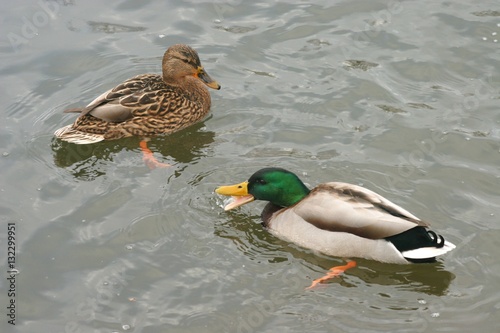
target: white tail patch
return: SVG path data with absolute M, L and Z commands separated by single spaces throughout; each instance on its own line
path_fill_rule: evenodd
M 425 247 L 407 251 L 402 252 L 403 257 L 410 259 L 424 259 L 433 258 L 444 254 L 454 249 L 456 246 L 450 242 L 445 241 L 444 246 L 439 248 L 435 247 Z
M 77 144 L 90 144 L 102 141 L 104 140 L 104 136 L 100 134 L 87 133 L 72 129 L 72 125 L 68 125 L 55 131 L 54 135 L 61 140 Z

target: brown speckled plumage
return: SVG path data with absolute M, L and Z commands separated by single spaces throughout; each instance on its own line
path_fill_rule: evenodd
M 144 74 L 133 77 L 101 95 L 84 108 L 70 109 L 64 112 L 82 112 L 74 124 L 63 127 L 55 132 L 56 137 L 69 142 L 83 144 L 134 136 L 149 137 L 159 134 L 172 133 L 200 121 L 208 114 L 211 103 L 210 95 L 205 85 L 215 89 L 221 88 L 203 69 L 196 51 L 186 45 L 178 44 L 170 47 L 165 53 L 163 60 L 163 75 L 151 74 Z

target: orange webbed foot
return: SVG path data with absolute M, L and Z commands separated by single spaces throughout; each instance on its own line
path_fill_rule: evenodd
M 306 290 L 315 288 L 318 285 L 328 280 L 338 276 L 350 268 L 356 267 L 356 265 L 357 265 L 355 261 L 350 261 L 345 264 L 347 265 L 333 267 L 328 271 L 326 275 L 320 278 L 314 280 L 310 286 L 306 288 Z
M 163 163 L 158 161 L 154 156 L 152 151 L 148 148 L 147 144 L 147 140 L 141 140 L 139 144 L 141 149 L 143 153 L 143 160 L 150 170 L 152 170 L 156 168 L 163 168 L 170 167 L 171 165 L 167 163 Z

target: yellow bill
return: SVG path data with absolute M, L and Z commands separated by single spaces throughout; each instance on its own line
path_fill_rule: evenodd
M 246 181 L 240 184 L 225 186 L 220 186 L 214 191 L 219 194 L 228 196 L 232 196 L 233 201 L 224 207 L 225 211 L 227 211 L 243 205 L 250 202 L 254 200 L 254 196 L 248 193 L 248 182 Z

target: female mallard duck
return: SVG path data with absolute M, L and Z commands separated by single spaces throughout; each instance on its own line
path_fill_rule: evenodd
M 455 246 L 436 233 L 428 229 L 428 224 L 402 208 L 383 197 L 365 188 L 347 183 L 333 182 L 321 184 L 310 190 L 304 184 L 295 174 L 280 168 L 264 168 L 253 174 L 246 182 L 230 186 L 222 186 L 216 189 L 216 193 L 233 196 L 234 200 L 226 206 L 224 210 L 229 210 L 255 200 L 270 201 L 262 213 L 263 225 L 278 237 L 302 246 L 328 255 L 344 257 L 356 257 L 376 260 L 381 262 L 403 264 L 435 261 L 435 257 L 452 250 Z M 333 268 L 329 278 L 356 264 L 351 261 L 347 266 Z M 326 279 L 317 279 L 313 285 Z
M 55 136 L 62 140 L 78 144 L 88 144 L 106 140 L 112 140 L 132 136 L 150 137 L 159 134 L 168 134 L 182 129 L 203 119 L 209 111 L 211 103 L 210 95 L 205 86 L 219 90 L 221 86 L 205 72 L 196 51 L 187 45 L 177 44 L 168 48 L 163 57 L 162 66 L 163 75 L 153 74 L 142 74 L 127 80 L 99 96 L 84 108 L 69 109 L 64 112 L 76 112 L 81 114 L 73 124 L 60 128 L 55 132 Z M 144 141 L 140 146 L 148 151 Z

